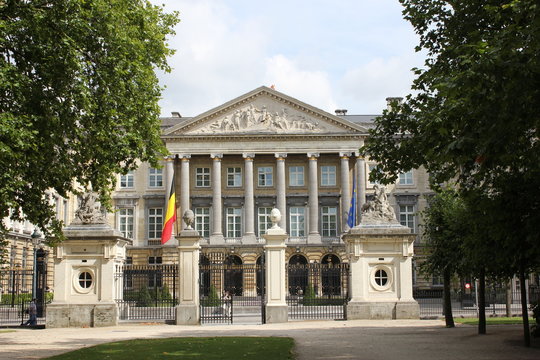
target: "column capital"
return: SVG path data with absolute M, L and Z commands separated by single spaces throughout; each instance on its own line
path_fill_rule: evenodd
M 340 158 L 344 159 L 348 159 L 350 156 L 351 158 L 352 152 L 339 152 L 339 154 Z
M 357 159 L 360 160 L 364 160 L 365 158 L 363 154 L 357 151 L 354 152 L 354 153 Z
M 283 160 L 287 157 L 287 153 L 275 153 L 275 158 L 278 160 Z
M 245 160 L 253 160 L 254 156 L 255 158 L 255 153 L 243 153 L 242 155 Z
M 211 154 L 210 155 L 210 156 L 213 160 L 218 161 L 219 161 L 223 158 L 223 154 L 221 153 L 213 153 Z
M 183 161 L 189 161 L 190 157 L 191 159 L 191 154 L 179 154 L 178 157 Z
M 176 156 L 174 155 L 169 155 L 164 157 L 164 161 L 174 161 Z
M 316 160 L 320 155 L 320 153 L 313 152 L 309 152 L 308 151 L 307 156 L 309 159 L 310 160 Z

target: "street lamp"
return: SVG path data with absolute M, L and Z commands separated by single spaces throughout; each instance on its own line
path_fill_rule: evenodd
M 32 288 L 32 299 L 36 298 L 37 288 L 37 248 L 41 241 L 42 234 L 40 232 L 37 227 L 36 227 L 31 235 L 32 242 L 33 246 L 33 265 Z

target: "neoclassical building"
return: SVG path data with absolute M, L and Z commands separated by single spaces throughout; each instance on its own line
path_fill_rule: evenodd
M 162 137 L 170 154 L 164 161 L 161 170 L 144 163 L 135 171 L 119 177 L 116 190 L 113 195 L 115 211 L 109 215 L 109 222 L 134 242 L 128 250 L 128 260 L 135 264 L 172 263 L 176 261 L 176 239 L 161 245 L 160 240 L 169 188 L 174 180 L 178 215 L 190 208 L 195 214 L 195 227 L 202 237 L 203 252 L 220 252 L 234 256 L 238 263 L 255 263 L 262 252 L 262 236 L 270 226 L 269 213 L 276 206 L 284 215 L 279 225 L 288 232 L 287 262 L 347 262 L 342 235 L 349 230 L 347 222 L 352 202 L 356 207 L 356 214 L 360 214 L 362 206 L 373 192 L 374 183 L 369 181 L 368 173 L 376 164 L 359 155 L 358 149 L 363 145 L 376 115 L 347 115 L 345 110 L 336 111 L 339 115 L 329 113 L 272 89 L 263 86 L 194 117 L 181 117 L 178 112 L 162 120 Z M 400 222 L 418 232 L 417 212 L 426 206 L 425 194 L 430 193 L 427 173 L 418 169 L 400 175 L 397 183 L 387 188 L 389 199 Z M 179 215 L 176 230 L 183 226 Z

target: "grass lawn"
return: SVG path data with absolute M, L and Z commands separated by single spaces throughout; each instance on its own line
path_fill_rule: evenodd
M 140 339 L 109 343 L 86 348 L 47 358 L 48 359 L 73 359 L 82 360 L 97 359 L 102 360 L 127 359 L 131 360 L 144 359 L 180 359 L 184 360 L 221 359 L 287 360 L 294 359 L 292 351 L 294 344 L 293 338 L 279 337 L 191 337 L 187 338 Z
M 509 324 L 522 324 L 522 317 L 486 317 L 486 325 Z M 454 318 L 454 321 L 458 323 L 472 325 L 478 325 L 478 318 Z M 529 322 L 532 324 L 535 320 L 529 317 Z

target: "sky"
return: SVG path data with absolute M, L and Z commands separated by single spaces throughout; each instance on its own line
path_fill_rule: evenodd
M 349 114 L 380 114 L 386 106 L 386 97 L 407 96 L 413 79 L 412 68 L 421 66 L 424 62 L 423 55 L 414 52 L 418 39 L 411 25 L 402 18 L 402 7 L 396 0 L 153 0 L 153 4 L 164 4 L 166 13 L 175 10 L 180 12 L 180 23 L 175 27 L 176 35 L 168 40 L 169 44 L 177 52 L 168 60 L 173 69 L 171 73 L 158 73 L 161 85 L 165 86 L 160 103 L 162 116 L 169 116 L 174 110 L 186 117 L 192 117 L 211 109 L 263 85 L 268 86 L 274 85 L 276 90 L 333 114 L 335 109 L 347 109 Z

